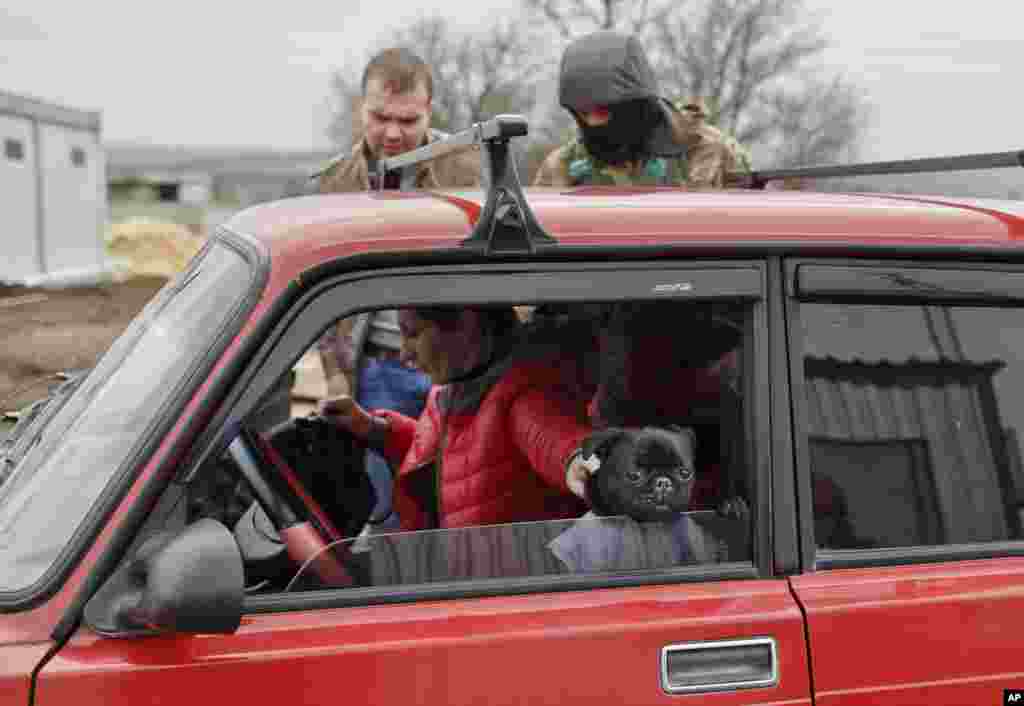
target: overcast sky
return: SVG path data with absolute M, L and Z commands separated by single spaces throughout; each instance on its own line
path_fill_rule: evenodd
M 420 0 L 293 0 L 283 3 L 180 0 L 171 3 L 69 2 L 62 0 L 6 0 L 0 11 L 0 89 L 75 107 L 102 111 L 104 140 L 204 146 L 261 146 L 284 149 L 325 148 L 330 73 L 346 61 L 362 62 L 368 42 L 420 12 Z M 824 29 L 836 45 L 823 56 L 829 65 L 843 70 L 863 86 L 876 115 L 862 154 L 866 160 L 1024 149 L 1020 92 L 1024 68 L 1024 43 L 1018 36 L 1024 24 L 1024 4 L 1018 0 L 806 0 L 823 13 Z M 452 0 L 436 5 L 468 26 L 517 10 L 519 0 Z

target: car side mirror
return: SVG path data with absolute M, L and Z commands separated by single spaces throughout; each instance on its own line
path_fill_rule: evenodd
M 188 633 L 233 633 L 240 625 L 244 590 L 244 575 L 241 554 L 232 534 L 222 523 L 207 518 L 197 521 L 177 533 L 163 532 L 150 537 L 138 547 L 134 555 L 120 567 L 85 606 L 84 622 L 98 634 L 119 637 L 167 632 Z

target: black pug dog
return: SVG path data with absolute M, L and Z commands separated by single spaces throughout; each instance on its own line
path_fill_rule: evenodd
M 606 516 L 625 515 L 639 522 L 669 521 L 688 510 L 695 477 L 695 433 L 691 428 L 672 427 L 612 428 L 595 432 L 584 441 L 581 449 L 583 461 L 597 470 L 589 477 L 586 489 L 587 499 L 595 515 Z

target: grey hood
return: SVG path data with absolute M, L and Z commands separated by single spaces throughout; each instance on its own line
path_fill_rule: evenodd
M 659 95 L 657 79 L 639 40 L 633 36 L 613 31 L 600 31 L 575 40 L 564 51 L 560 65 L 559 86 L 559 104 L 570 110 L 581 110 L 598 105 L 609 105 L 637 99 L 648 99 L 661 109 L 664 119 L 649 138 L 649 153 L 661 156 L 677 156 L 685 151 L 684 146 L 677 143 L 673 137 L 672 124 L 676 110 L 670 103 Z

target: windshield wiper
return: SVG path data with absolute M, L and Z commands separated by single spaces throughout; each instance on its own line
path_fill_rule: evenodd
M 48 420 L 52 418 L 89 371 L 88 369 L 56 373 L 53 378 L 63 381 L 48 396 L 33 403 L 27 408 L 15 414 L 8 414 L 4 417 L 17 419 L 16 423 L 7 436 L 0 441 L 0 484 L 1 486 L 18 462 L 34 444 L 45 427 Z M 34 433 L 30 435 L 26 433 L 30 429 L 35 429 Z

